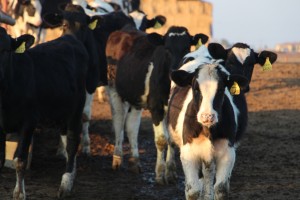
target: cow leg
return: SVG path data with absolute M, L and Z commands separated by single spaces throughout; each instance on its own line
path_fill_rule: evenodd
M 235 161 L 235 156 L 236 156 L 235 152 L 235 148 L 228 145 L 228 141 L 224 139 L 220 140 L 219 140 L 214 143 L 215 150 L 216 168 L 216 182 L 214 186 L 215 196 L 215 200 L 218 200 L 229 199 L 229 181 L 231 174 Z
M 127 103 L 123 103 L 117 92 L 114 88 L 109 86 L 108 88 L 107 86 L 111 108 L 113 125 L 115 136 L 115 145 L 113 158 L 112 167 L 115 170 L 120 168 L 122 163 L 123 151 L 124 130 L 125 118 L 129 108 L 129 104 Z
M 155 137 L 155 143 L 157 151 L 157 156 L 155 172 L 156 172 L 156 182 L 160 184 L 164 184 L 165 182 L 165 170 L 166 166 L 165 159 L 165 153 L 167 145 L 167 139 L 166 135 L 167 131 L 166 128 L 165 123 L 166 122 L 162 121 L 156 126 L 154 123 L 153 126 Z
M 126 130 L 129 140 L 131 147 L 131 157 L 129 160 L 129 170 L 135 173 L 139 173 L 141 172 L 141 168 L 139 160 L 138 143 L 138 133 L 140 125 L 142 110 L 138 110 L 133 107 L 131 107 L 130 112 L 128 112 L 126 120 Z
M 167 184 L 172 183 L 174 183 L 177 179 L 176 167 L 175 158 L 175 153 L 174 144 L 168 145 L 168 146 L 166 162 L 166 169 L 165 176 Z
M 94 95 L 87 92 L 86 93 L 86 99 L 84 107 L 82 120 L 83 120 L 82 136 L 81 141 L 82 153 L 86 155 L 89 155 L 90 153 L 90 141 L 89 132 L 89 128 L 91 117 L 91 113 L 93 97 Z
M 65 135 L 60 135 L 60 139 L 56 155 L 59 156 L 64 157 L 62 158 L 67 158 L 67 153 L 66 149 L 67 143 L 67 136 Z
M 67 153 L 66 170 L 62 177 L 61 183 L 60 187 L 58 191 L 58 198 L 64 197 L 69 195 L 72 189 L 74 181 L 76 174 L 76 156 L 79 145 L 80 139 L 80 134 L 81 126 L 78 127 L 73 130 L 75 131 L 69 130 L 67 132 L 67 149 L 66 147 Z M 80 121 L 77 123 L 81 125 Z
M 203 192 L 201 196 L 201 199 L 208 200 L 213 200 L 214 198 L 214 192 L 213 188 L 215 173 L 215 164 L 214 162 L 208 163 L 203 162 L 202 167 L 203 178 L 200 179 L 201 183 L 202 181 L 201 185 L 203 185 Z
M 3 129 L 2 128 L 1 126 L 0 128 L 0 171 L 1 173 L 1 169 L 4 167 L 5 161 L 5 154 L 6 154 L 5 152 L 6 144 L 5 140 L 6 142 L 6 135 Z
M 15 153 L 15 157 L 14 161 L 16 170 L 16 184 L 13 193 L 13 199 L 16 200 L 25 200 L 26 198 L 25 187 L 25 183 L 24 179 L 27 162 L 29 147 L 32 140 L 33 130 L 33 128 L 29 129 L 28 129 L 21 132 L 18 144 L 17 150 Z
M 194 156 L 187 150 L 189 148 L 182 147 L 180 157 L 183 169 L 185 176 L 185 195 L 187 200 L 199 200 L 202 192 L 203 185 L 200 184 L 202 184 L 199 180 L 199 171 L 201 168 L 201 164 L 200 159 Z
M 98 100 L 100 103 L 103 103 L 107 101 L 106 91 L 105 86 L 101 86 L 97 88 Z

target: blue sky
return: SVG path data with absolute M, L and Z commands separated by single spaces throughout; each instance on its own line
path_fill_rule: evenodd
M 274 48 L 276 44 L 288 42 L 300 42 L 300 0 L 204 0 L 213 4 L 213 39 L 217 40 L 226 39 L 231 43 L 242 42 L 249 44 L 253 48 Z

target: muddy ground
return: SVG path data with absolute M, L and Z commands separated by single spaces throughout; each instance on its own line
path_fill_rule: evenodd
M 237 158 L 232 175 L 230 200 L 295 200 L 300 199 L 300 76 L 300 64 L 290 64 L 276 63 L 271 72 L 261 72 L 260 68 L 256 65 L 251 86 L 251 91 L 247 96 L 249 107 L 249 125 L 246 135 L 237 151 Z M 163 186 L 156 185 L 154 179 L 154 171 L 156 156 L 152 127 L 148 112 L 144 112 L 140 130 L 139 141 L 142 169 L 142 173 L 138 175 L 126 171 L 129 146 L 127 140 L 124 145 L 125 153 L 125 164 L 123 170 L 116 172 L 112 171 L 111 166 L 114 138 L 112 131 L 110 109 L 107 103 L 100 104 L 94 99 L 93 106 L 93 116 L 90 129 L 92 141 L 92 156 L 88 158 L 80 154 L 78 158 L 77 174 L 72 195 L 66 199 L 87 200 L 108 200 L 112 199 L 121 200 L 179 200 L 184 199 L 184 178 L 179 159 L 179 152 L 177 152 L 178 180 L 176 184 Z M 56 194 L 65 166 L 64 161 L 55 155 L 58 138 L 54 131 L 43 131 L 36 136 L 33 161 L 31 168 L 26 174 L 26 189 L 28 200 L 49 200 L 56 199 Z M 12 193 L 15 183 L 15 170 L 5 168 L 0 175 L 0 200 L 12 199 Z

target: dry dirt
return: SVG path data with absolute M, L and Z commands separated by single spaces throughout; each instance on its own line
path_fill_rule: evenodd
M 247 96 L 249 107 L 249 123 L 247 133 L 237 151 L 237 158 L 231 180 L 231 187 L 230 200 L 295 200 L 300 199 L 300 89 L 300 64 L 290 64 L 276 63 L 271 72 L 262 72 L 257 65 L 254 72 L 250 93 Z M 178 179 L 177 184 L 162 186 L 156 185 L 154 179 L 154 172 L 156 153 L 151 122 L 148 113 L 144 112 L 140 130 L 139 141 L 142 169 L 142 173 L 138 175 L 126 171 L 129 146 L 127 140 L 124 145 L 125 153 L 125 164 L 123 169 L 117 172 L 112 171 L 111 166 L 114 138 L 111 125 L 110 107 L 106 102 L 101 104 L 94 100 L 93 105 L 93 113 L 90 130 L 92 141 L 92 156 L 87 158 L 80 154 L 78 158 L 77 174 L 72 195 L 66 199 L 87 200 L 108 200 L 112 199 L 121 200 L 156 200 L 179 200 L 184 199 L 184 178 L 179 159 L 179 155 L 177 151 Z M 54 131 L 44 131 L 36 135 L 36 139 L 32 167 L 26 174 L 26 189 L 28 200 L 49 200 L 56 199 L 56 194 L 65 166 L 64 161 L 55 156 L 58 136 Z M 12 194 L 15 183 L 15 170 L 5 168 L 0 175 L 0 200 L 12 199 Z

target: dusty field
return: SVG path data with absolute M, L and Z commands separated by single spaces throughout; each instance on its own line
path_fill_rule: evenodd
M 237 160 L 233 172 L 231 182 L 231 200 L 295 200 L 300 199 L 300 81 L 300 64 L 288 64 L 276 63 L 271 72 L 261 72 L 258 65 L 255 69 L 251 86 L 251 91 L 247 96 L 249 107 L 249 125 L 246 135 L 237 151 Z M 87 200 L 108 200 L 113 199 L 120 200 L 139 199 L 148 200 L 179 200 L 184 199 L 184 177 L 177 154 L 177 159 L 179 179 L 175 185 L 157 186 L 154 181 L 154 170 L 156 155 L 151 122 L 148 113 L 144 112 L 139 138 L 142 172 L 139 176 L 126 171 L 128 154 L 128 143 L 123 144 L 126 153 L 124 169 L 117 172 L 111 171 L 111 164 L 114 140 L 111 125 L 110 110 L 108 104 L 101 104 L 94 100 L 93 109 L 93 119 L 91 123 L 92 156 L 87 158 L 79 154 L 77 176 L 72 195 L 66 199 Z M 45 131 L 36 135 L 36 146 L 31 170 L 27 171 L 26 178 L 26 192 L 29 200 L 47 200 L 56 199 L 56 192 L 59 186 L 64 167 L 64 161 L 55 156 L 58 135 L 51 131 Z M 15 183 L 15 171 L 5 168 L 0 176 L 0 200 L 10 200 Z M 40 144 L 48 140 L 47 147 Z

